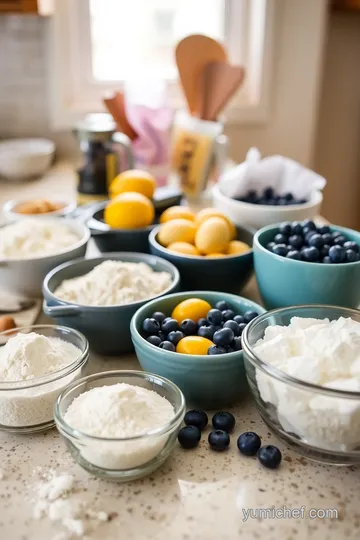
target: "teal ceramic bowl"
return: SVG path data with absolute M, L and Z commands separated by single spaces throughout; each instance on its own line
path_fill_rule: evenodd
M 192 256 L 173 252 L 164 247 L 157 241 L 157 237 L 159 230 L 159 226 L 150 231 L 149 238 L 150 252 L 169 261 L 177 267 L 180 273 L 181 279 L 181 289 L 185 291 L 197 290 L 200 287 L 205 290 L 212 290 L 216 291 L 220 290 L 232 293 L 239 293 L 246 284 L 253 272 L 253 251 L 251 250 L 243 254 L 229 256 L 221 258 L 210 258 L 198 256 Z M 243 227 L 237 227 L 237 239 L 242 241 L 252 247 L 254 230 Z
M 231 405 L 240 400 L 247 391 L 247 386 L 242 351 L 214 356 L 188 355 L 167 351 L 154 346 L 146 341 L 140 333 L 143 320 L 156 311 L 160 311 L 170 316 L 172 311 L 182 300 L 195 297 L 207 300 L 213 307 L 218 300 L 225 300 L 237 314 L 242 314 L 248 310 L 256 311 L 260 314 L 264 312 L 263 308 L 257 304 L 247 299 L 226 293 L 203 291 L 194 291 L 194 292 L 171 294 L 151 301 L 139 309 L 132 318 L 130 326 L 131 334 L 137 356 L 141 366 L 145 370 L 162 376 L 174 382 L 183 392 L 190 405 L 210 409 L 221 408 Z
M 305 304 L 323 304 L 354 308 L 358 308 L 360 304 L 360 262 L 336 264 L 311 263 L 284 258 L 274 254 L 265 247 L 279 231 L 279 225 L 272 225 L 261 229 L 255 234 L 253 247 L 254 251 L 254 265 L 259 289 L 264 305 L 268 309 Z M 348 239 L 354 241 L 360 245 L 360 233 L 353 230 L 336 226 L 331 226 L 331 231 L 339 231 Z

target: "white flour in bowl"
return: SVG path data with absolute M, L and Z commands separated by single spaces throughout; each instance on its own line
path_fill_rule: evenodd
M 169 272 L 156 272 L 148 265 L 144 263 L 134 263 L 109 260 L 101 263 L 85 275 L 67 280 L 61 283 L 54 293 L 59 298 L 68 302 L 84 305 L 101 306 L 123 305 L 154 297 L 160 294 L 171 285 L 172 277 Z
M 72 381 L 77 374 L 78 370 L 58 380 L 49 383 L 20 390 L 16 389 L 20 382 L 28 382 L 30 386 L 33 379 L 50 375 L 68 366 L 80 357 L 81 351 L 74 345 L 55 337 L 48 337 L 33 332 L 28 333 L 20 333 L 9 339 L 5 345 L 0 348 L 0 424 L 9 427 L 20 427 L 37 425 L 50 421 L 53 417 L 53 405 L 54 401 L 64 387 Z M 6 389 L 2 388 L 2 383 L 6 383 Z
M 175 415 L 173 407 L 169 401 L 155 392 L 144 388 L 123 383 L 113 385 L 97 387 L 81 394 L 72 402 L 64 416 L 65 422 L 74 429 L 78 430 L 85 434 L 106 439 L 125 439 L 142 435 L 151 430 L 163 427 L 171 421 Z M 80 451 L 84 458 L 91 463 L 103 468 L 120 470 L 138 467 L 150 461 L 159 454 L 167 440 L 167 435 L 155 435 L 147 437 L 125 441 L 105 441 L 81 439 Z

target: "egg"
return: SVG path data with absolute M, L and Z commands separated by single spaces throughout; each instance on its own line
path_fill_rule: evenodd
M 236 240 L 232 240 L 234 241 L 231 241 L 228 247 L 227 254 L 230 255 L 241 254 L 247 252 L 251 249 L 249 245 L 244 242 Z
M 171 220 L 178 219 L 186 219 L 191 221 L 195 221 L 195 216 L 193 212 L 189 208 L 185 206 L 174 206 L 169 208 L 168 208 L 161 214 L 160 219 L 160 223 L 164 223 Z
M 202 223 L 196 231 L 195 240 L 195 245 L 200 252 L 207 255 L 211 253 L 225 253 L 228 248 L 230 240 L 230 230 L 226 221 L 220 217 L 211 217 Z
M 237 235 L 237 232 L 235 226 L 228 217 L 224 215 L 221 211 L 215 208 L 209 207 L 201 210 L 197 213 L 195 222 L 198 227 L 203 223 L 210 218 L 215 217 L 219 217 L 223 218 L 226 222 L 230 230 L 230 240 L 235 239 Z
M 208 349 L 214 345 L 212 341 L 206 338 L 199 336 L 186 336 L 178 342 L 176 348 L 176 352 L 181 354 L 196 355 L 207 355 Z
M 179 324 L 186 319 L 190 319 L 196 322 L 202 318 L 206 318 L 207 314 L 211 309 L 211 305 L 206 301 L 202 299 L 198 298 L 189 298 L 179 303 L 174 309 L 171 316 L 173 319 L 177 320 Z
M 16 328 L 16 323 L 13 317 L 12 317 L 8 315 L 0 317 L 0 332 L 2 332 Z
M 166 247 L 173 243 L 178 242 L 185 242 L 190 244 L 194 243 L 196 228 L 195 224 L 191 221 L 186 219 L 176 219 L 163 223 L 160 227 L 158 235 L 158 240 L 160 244 Z
M 175 252 L 188 255 L 198 256 L 201 254 L 200 253 L 195 246 L 189 243 L 185 242 L 174 242 L 168 246 L 168 249 Z

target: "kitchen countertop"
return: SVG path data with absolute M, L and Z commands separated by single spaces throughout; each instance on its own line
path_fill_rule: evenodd
M 360 512 L 358 505 L 359 469 L 327 466 L 306 460 L 275 439 L 261 420 L 250 398 L 232 409 L 237 421 L 229 450 L 223 453 L 212 453 L 207 444 L 207 429 L 198 448 L 186 451 L 177 446 L 172 455 L 162 468 L 146 478 L 128 484 L 119 484 L 98 479 L 91 476 L 74 463 L 55 429 L 41 434 L 26 436 L 0 433 L 0 467 L 5 475 L 0 481 L 0 538 L 4 540 L 57 540 L 65 537 L 57 536 L 63 529 L 45 518 L 38 520 L 33 519 L 34 499 L 34 487 L 38 480 L 34 471 L 39 466 L 73 474 L 84 491 L 84 497 L 93 510 L 103 510 L 113 515 L 111 522 L 101 523 L 88 533 L 86 539 L 117 540 L 221 540 L 246 539 L 307 540 L 358 539 L 360 535 Z M 8 198 L 19 196 L 72 196 L 75 188 L 70 164 L 60 164 L 43 179 L 33 183 L 5 186 L 0 184 L 0 205 Z M 277 471 L 265 470 L 255 459 L 241 456 L 236 447 L 237 435 L 246 430 L 257 431 L 265 443 L 275 443 L 283 453 L 283 462 Z M 252 510 L 255 515 L 259 508 L 273 508 L 299 509 L 305 505 L 305 516 L 310 509 L 337 509 L 338 518 L 299 519 L 295 517 L 280 518 L 250 518 L 245 522 L 243 510 Z M 103 358 L 92 354 L 87 369 L 91 372 L 114 369 L 138 369 L 139 365 L 134 355 L 118 358 Z M 244 293 L 256 299 L 256 288 L 253 281 Z

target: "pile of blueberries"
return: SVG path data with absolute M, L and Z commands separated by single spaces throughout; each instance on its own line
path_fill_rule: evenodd
M 174 352 L 179 341 L 186 336 L 195 335 L 203 337 L 213 341 L 214 345 L 208 348 L 208 355 L 213 355 L 229 353 L 236 351 L 241 350 L 241 335 L 247 324 L 259 315 L 254 311 L 247 311 L 242 315 L 236 315 L 226 301 L 220 301 L 215 304 L 215 308 L 209 311 L 206 318 L 201 318 L 196 322 L 191 319 L 185 319 L 179 324 L 176 320 L 166 316 L 161 312 L 156 312 L 144 320 L 142 325 L 143 335 L 148 342 L 163 349 Z
M 242 454 L 248 456 L 257 456 L 261 464 L 267 468 L 274 469 L 279 466 L 282 458 L 282 454 L 278 448 L 272 445 L 261 446 L 261 440 L 258 434 L 251 432 L 245 432 L 238 437 L 237 442 L 237 447 Z M 186 449 L 191 449 L 196 447 L 199 443 L 201 439 L 201 432 L 205 429 L 208 424 L 208 416 L 203 410 L 191 410 L 186 413 L 184 420 L 186 426 L 181 429 L 178 435 L 178 440 L 182 447 Z M 235 417 L 229 412 L 217 412 L 212 419 L 212 425 L 215 431 L 211 431 L 208 436 L 208 443 L 213 450 L 220 451 L 226 450 L 230 444 L 230 434 L 235 426 Z
M 328 264 L 351 263 L 356 262 L 360 260 L 360 247 L 356 242 L 348 240 L 341 232 L 337 231 L 332 232 L 329 226 L 325 225 L 317 227 L 312 220 L 307 220 L 303 222 L 285 222 L 280 225 L 278 233 L 274 237 L 272 241 L 266 245 L 267 249 L 277 255 L 295 260 Z
M 296 199 L 292 193 L 287 193 L 282 195 L 276 194 L 272 187 L 266 187 L 260 195 L 254 190 L 249 190 L 245 196 L 235 199 L 242 202 L 260 205 L 283 206 L 295 205 L 307 203 L 307 199 Z

